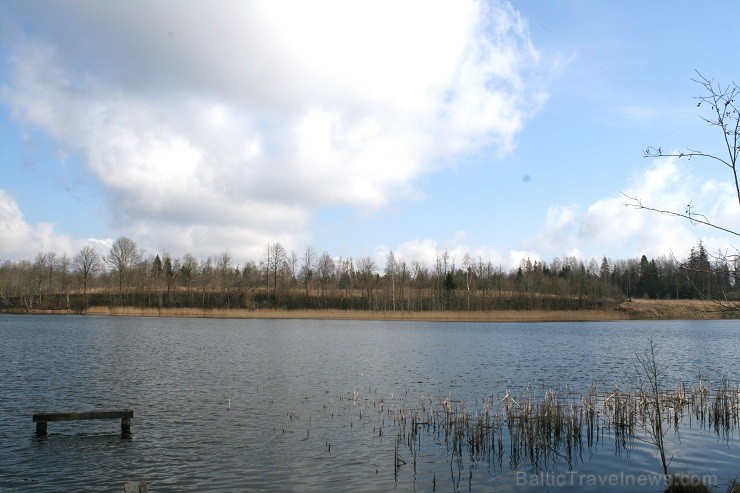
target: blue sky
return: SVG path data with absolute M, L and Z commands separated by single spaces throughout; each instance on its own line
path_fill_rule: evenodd
M 126 234 L 151 255 L 165 250 L 178 257 L 189 251 L 201 259 L 228 249 L 237 263 L 260 257 L 266 243 L 279 241 L 300 254 L 306 244 L 342 257 L 383 256 L 390 248 L 403 259 L 428 261 L 446 249 L 460 260 L 465 253 L 511 267 L 524 257 L 628 258 L 674 254 L 681 259 L 700 238 L 713 250 L 731 248 L 733 238 L 677 220 L 624 207 L 620 190 L 640 197 L 646 204 L 681 210 L 689 201 L 713 220 L 731 229 L 740 230 L 740 209 L 730 187 L 729 170 L 711 162 L 644 159 L 641 150 L 652 144 L 670 150 L 690 147 L 721 154 L 720 135 L 701 121 L 695 70 L 724 84 L 738 80 L 740 4 L 733 2 L 605 2 L 528 0 L 507 2 L 140 2 L 2 2 L 0 15 L 0 259 L 30 259 L 40 251 L 73 252 L 89 243 L 104 251 L 113 239 Z

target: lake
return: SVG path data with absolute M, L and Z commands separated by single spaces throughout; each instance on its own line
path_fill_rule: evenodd
M 124 482 L 146 480 L 151 492 L 191 491 L 605 491 L 604 482 L 614 481 L 612 491 L 663 491 L 663 486 L 631 482 L 660 476 L 660 461 L 655 446 L 634 439 L 619 447 L 612 429 L 601 429 L 595 442 L 583 443 L 572 457 L 556 452 L 535 463 L 511 452 L 506 434 L 497 455 L 454 454 L 442 428 L 422 427 L 410 438 L 399 415 L 421 407 L 436 408 L 445 400 L 467 408 L 474 417 L 488 403 L 501 403 L 504 396 L 542 396 L 548 389 L 575 397 L 595 386 L 603 392 L 635 385 L 639 377 L 634 356 L 652 340 L 657 343 L 659 360 L 669 368 L 665 380 L 668 385 L 705 385 L 713 389 L 726 379 L 735 389 L 740 381 L 740 321 L 675 321 L 575 323 L 463 323 L 289 320 L 249 320 L 1 315 L 0 330 L 0 491 L 122 491 Z M 672 431 L 666 436 L 671 471 L 707 475 L 721 487 L 740 473 L 740 438 L 736 427 L 720 435 L 689 416 L 682 418 L 679 435 Z M 120 439 L 117 421 L 51 422 L 48 437 L 37 438 L 31 416 L 36 411 L 76 411 L 105 408 L 132 408 L 132 438 Z

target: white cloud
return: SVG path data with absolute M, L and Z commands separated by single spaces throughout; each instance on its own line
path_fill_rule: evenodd
M 558 256 L 570 251 L 580 258 L 608 256 L 614 258 L 632 258 L 642 256 L 655 257 L 673 253 L 679 258 L 685 257 L 701 238 L 710 250 L 727 249 L 736 241 L 734 237 L 709 227 L 693 225 L 689 221 L 652 211 L 635 209 L 624 204 L 631 202 L 627 196 L 638 198 L 644 206 L 682 213 L 690 203 L 695 212 L 704 214 L 713 223 L 740 232 L 740 210 L 735 192 L 729 183 L 700 180 L 683 161 L 673 158 L 654 159 L 643 173 L 635 177 L 633 185 L 623 191 L 626 196 L 617 194 L 597 201 L 580 212 L 578 205 L 552 206 L 548 212 L 544 229 L 535 242 L 543 255 Z
M 533 251 L 513 250 L 510 253 L 510 262 L 507 267 L 514 268 L 518 268 L 521 264 L 523 262 L 530 260 L 533 262 L 542 260 L 538 253 Z
M 73 243 L 68 237 L 56 233 L 52 223 L 41 222 L 34 225 L 28 224 L 13 197 L 4 190 L 0 188 L 0 251 L 2 255 L 0 261 L 7 260 L 26 260 L 33 257 L 37 253 L 41 251 L 51 251 L 61 253 L 65 252 L 72 253 Z
M 430 268 L 434 267 L 436 260 L 446 252 L 448 256 L 450 267 L 454 262 L 455 268 L 462 268 L 466 255 L 476 264 L 481 260 L 485 265 L 490 261 L 493 268 L 508 270 L 517 267 L 522 260 L 530 259 L 533 261 L 542 259 L 535 251 L 511 250 L 503 250 L 479 245 L 471 244 L 464 231 L 458 231 L 451 239 L 444 241 L 438 241 L 431 239 L 419 239 L 409 240 L 399 245 L 394 251 L 397 258 L 408 263 L 415 261 L 419 262 Z M 389 248 L 381 248 L 376 256 L 383 259 Z
M 545 95 L 535 84 L 540 56 L 530 41 L 526 22 L 505 2 L 454 1 L 433 2 L 220 2 L 216 4 L 200 2 L 99 2 L 15 3 L 9 11 L 25 32 L 2 39 L 12 51 L 7 85 L 0 90 L 16 121 L 45 131 L 56 140 L 63 153 L 77 152 L 109 194 L 114 234 L 129 234 L 151 248 L 184 249 L 207 255 L 226 248 L 245 258 L 268 241 L 283 240 L 290 247 L 306 239 L 309 221 L 316 208 L 337 203 L 372 210 L 413 193 L 414 180 L 455 155 L 491 146 L 500 156 L 510 152 L 525 121 L 542 105 Z
M 541 238 L 540 247 L 546 250 L 553 251 L 565 244 L 572 243 L 577 220 L 578 209 L 578 205 L 572 204 L 567 206 L 563 206 L 557 205 L 549 207 L 545 219 L 545 228 Z

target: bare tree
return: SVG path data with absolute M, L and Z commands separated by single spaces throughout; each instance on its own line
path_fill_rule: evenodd
M 192 286 L 194 278 L 197 273 L 198 265 L 197 259 L 190 253 L 186 253 L 183 257 L 179 270 L 180 274 L 179 278 L 184 285 L 186 287 L 192 303 Z
M 251 260 L 245 263 L 241 272 L 241 286 L 243 297 L 243 304 L 248 307 L 252 305 L 252 292 L 260 289 L 262 276 L 259 268 L 255 261 Z
M 69 286 L 69 274 L 70 260 L 66 252 L 63 253 L 58 262 L 58 267 L 60 278 L 60 289 L 62 297 L 60 300 L 60 309 L 62 304 L 62 300 L 65 301 L 67 311 L 70 307 Z
M 56 267 L 57 267 L 56 254 L 55 252 L 49 252 L 45 254 L 46 262 L 45 268 L 48 281 L 48 290 L 47 292 L 50 296 L 53 292 L 53 277 Z
M 408 267 L 405 261 L 398 262 L 399 286 L 399 294 L 401 301 L 402 309 L 407 309 L 406 297 L 404 288 L 406 283 L 408 279 Z
M 44 297 L 51 294 L 53 274 L 55 262 L 54 261 L 56 253 L 50 252 L 39 252 L 34 259 L 32 271 L 32 279 L 38 299 L 39 306 L 44 303 Z
M 335 262 L 327 251 L 324 251 L 317 261 L 317 266 L 320 294 L 320 299 L 324 300 L 326 285 L 330 280 L 335 268 Z
M 646 398 L 645 405 L 647 410 L 644 428 L 648 436 L 648 441 L 658 448 L 666 481 L 669 481 L 668 467 L 672 459 L 667 461 L 664 438 L 668 429 L 664 425 L 665 406 L 663 400 L 663 394 L 662 383 L 666 375 L 667 367 L 661 366 L 658 361 L 656 344 L 650 339 L 647 347 L 643 352 L 636 355 L 636 360 L 640 374 L 640 391 Z
M 5 307 L 11 307 L 12 303 L 9 301 L 5 295 L 10 287 L 11 289 L 13 284 L 11 281 L 12 277 L 12 270 L 11 265 L 9 261 L 0 262 L 0 303 Z
M 213 276 L 214 270 L 212 257 L 208 257 L 206 260 L 201 262 L 199 269 L 199 282 L 201 290 L 201 303 L 204 310 L 208 307 L 206 302 L 206 298 L 209 293 L 209 289 L 212 289 L 211 285 L 213 281 Z M 210 299 L 208 304 L 210 306 Z
M 465 269 L 466 293 L 466 310 L 470 311 L 470 291 L 474 268 L 474 259 L 466 252 L 463 258 L 463 265 Z
M 287 263 L 289 268 L 290 274 L 290 282 L 291 290 L 295 288 L 297 280 L 297 275 L 298 255 L 293 249 L 287 257 Z
M 424 308 L 424 284 L 428 276 L 428 268 L 421 262 L 414 260 L 411 266 L 411 274 L 412 282 L 416 285 L 417 291 L 417 306 L 416 310 L 422 311 Z
M 135 242 L 129 238 L 124 236 L 114 241 L 108 254 L 105 258 L 105 262 L 112 268 L 116 277 L 119 290 L 119 296 L 122 301 L 124 283 L 128 278 L 131 269 L 137 265 L 141 260 L 141 255 Z
M 358 270 L 359 276 L 365 287 L 367 295 L 367 305 L 368 309 L 372 309 L 372 297 L 374 274 L 377 268 L 375 261 L 369 256 L 361 258 L 358 262 Z
M 349 294 L 353 292 L 354 267 L 352 258 L 344 259 L 340 257 L 334 263 L 335 270 L 334 275 L 337 287 L 342 290 L 342 306 L 346 308 L 354 297 Z
M 398 262 L 394 253 L 391 249 L 386 256 L 386 260 L 385 273 L 387 280 L 389 277 L 391 284 L 391 302 L 392 310 L 395 311 L 396 310 L 395 285 L 396 275 L 398 268 Z
M 268 250 L 271 250 L 271 255 L 267 256 L 272 259 L 272 263 L 270 266 L 272 270 L 273 288 L 273 298 L 277 303 L 278 285 L 278 274 L 286 263 L 287 259 L 287 255 L 285 247 L 280 242 L 276 242 L 270 247 L 268 244 Z
M 263 256 L 260 260 L 260 265 L 264 272 L 264 283 L 265 293 L 269 293 L 270 282 L 271 260 L 271 256 L 272 252 L 270 242 L 265 247 Z
M 316 252 L 313 246 L 307 244 L 304 250 L 302 261 L 303 261 L 300 274 L 301 280 L 304 286 L 306 298 L 310 293 L 310 286 L 314 271 L 314 265 L 316 258 Z
M 232 272 L 231 264 L 232 260 L 232 257 L 229 251 L 223 250 L 216 258 L 216 267 L 219 274 L 222 299 L 222 303 L 227 303 L 225 298 L 227 290 L 230 288 L 230 279 Z
M 99 271 L 101 267 L 101 261 L 99 256 L 93 247 L 86 245 L 81 248 L 72 260 L 74 273 L 76 274 L 82 284 L 83 289 L 84 307 L 87 310 L 88 302 L 87 292 L 89 283 Z

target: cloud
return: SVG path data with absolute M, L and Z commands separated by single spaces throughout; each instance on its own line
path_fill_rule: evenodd
M 508 270 L 517 267 L 521 261 L 528 258 L 532 260 L 541 260 L 540 256 L 534 251 L 515 250 L 506 250 L 472 244 L 464 231 L 458 231 L 453 238 L 443 241 L 439 241 L 427 238 L 410 240 L 401 243 L 394 251 L 397 258 L 408 263 L 416 261 L 430 268 L 434 267 L 437 260 L 446 252 L 448 256 L 448 262 L 451 267 L 454 263 L 455 268 L 463 268 L 464 262 L 467 256 L 476 266 L 480 260 L 487 265 L 489 261 L 494 269 L 501 269 Z M 375 259 L 384 259 L 389 249 L 382 246 L 375 255 Z
M 541 236 L 541 248 L 551 251 L 558 249 L 564 244 L 572 243 L 574 232 L 578 218 L 578 206 L 574 204 L 566 206 L 556 205 L 549 207 L 546 214 L 544 231 Z
M 640 175 L 634 178 L 632 185 L 623 191 L 625 195 L 617 194 L 597 201 L 582 210 L 578 205 L 552 206 L 548 212 L 543 230 L 534 242 L 542 254 L 553 256 L 562 255 L 569 251 L 576 252 L 582 258 L 608 256 L 616 258 L 647 256 L 656 257 L 672 253 L 683 259 L 701 238 L 710 250 L 731 248 L 734 238 L 715 229 L 694 225 L 689 221 L 659 213 L 624 206 L 631 201 L 625 196 L 638 198 L 644 206 L 683 213 L 690 203 L 695 212 L 704 214 L 713 223 L 740 232 L 740 209 L 735 192 L 729 183 L 700 180 L 684 162 L 675 158 L 655 159 Z
M 0 261 L 9 260 L 27 260 L 40 251 L 66 252 L 72 253 L 73 242 L 67 236 L 56 233 L 53 224 L 42 222 L 32 225 L 27 223 L 18 205 L 11 195 L 4 190 L 0 188 L 0 251 L 2 255 Z
M 373 210 L 408 196 L 419 176 L 436 171 L 459 155 L 489 147 L 501 157 L 513 150 L 517 133 L 547 98 L 537 83 L 540 57 L 530 40 L 527 24 L 508 3 L 467 1 L 427 2 L 218 2 L 100 2 L 84 1 L 47 3 L 21 2 L 7 4 L 5 18 L 16 22 L 2 40 L 10 54 L 0 98 L 10 108 L 14 120 L 52 135 L 63 153 L 81 155 L 92 174 L 110 193 L 109 213 L 115 234 L 130 234 L 151 248 L 188 249 L 199 255 L 229 249 L 238 256 L 249 256 L 267 241 L 283 240 L 289 247 L 306 241 L 311 217 L 317 208 L 335 204 Z

